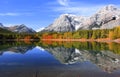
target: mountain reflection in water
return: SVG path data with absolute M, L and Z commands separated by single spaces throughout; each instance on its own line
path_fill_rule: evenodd
M 0 47 L 0 54 L 1 52 L 0 59 L 0 77 L 116 77 L 120 76 L 120 57 L 119 50 L 120 45 L 116 43 L 107 43 L 87 42 L 67 42 L 61 43 L 57 42 L 49 43 L 49 44 L 45 42 L 33 43 L 29 45 L 29 44 L 18 43 L 14 42 L 14 43 L 1 44 Z

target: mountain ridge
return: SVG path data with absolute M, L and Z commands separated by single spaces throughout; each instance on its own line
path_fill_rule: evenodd
M 0 24 L 0 28 L 4 29 L 5 30 L 12 31 L 10 32 L 23 33 L 36 33 L 36 31 L 31 28 L 30 28 L 23 24 L 19 25 L 16 25 L 8 27 L 4 26 L 1 22 Z
M 91 16 L 90 17 L 86 17 L 80 16 L 69 14 L 63 14 L 58 17 L 60 18 L 58 18 L 50 25 L 41 31 L 44 32 L 64 32 L 73 31 L 82 30 L 86 30 L 101 29 L 110 29 L 112 28 L 120 25 L 120 9 L 118 8 L 114 5 L 110 4 L 110 5 L 105 6 L 102 8 L 97 12 Z M 114 24 L 115 23 L 117 24 Z

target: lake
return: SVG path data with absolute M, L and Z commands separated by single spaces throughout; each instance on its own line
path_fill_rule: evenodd
M 57 42 L 46 41 L 42 42 L 31 42 L 27 43 L 23 42 L 0 42 L 0 77 L 119 77 L 120 75 L 120 44 L 116 43 L 108 42 L 109 43 L 90 42 Z

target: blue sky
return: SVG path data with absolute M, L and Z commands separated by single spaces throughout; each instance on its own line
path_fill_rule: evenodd
M 108 5 L 109 4 L 113 4 L 117 6 L 118 8 L 120 5 L 120 1 L 118 0 L 1 0 L 0 3 L 0 22 L 7 26 L 9 26 L 17 24 L 24 24 L 29 27 L 34 29 L 35 30 L 36 30 L 40 28 L 45 27 L 49 25 L 60 15 L 65 13 L 76 14 L 76 15 L 89 16 L 93 14 L 99 9 L 104 6 Z

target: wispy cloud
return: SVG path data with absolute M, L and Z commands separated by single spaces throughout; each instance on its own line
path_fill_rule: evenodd
M 0 13 L 0 16 L 19 16 L 21 14 L 17 13 Z
M 52 7 L 52 10 L 59 13 L 70 13 L 80 15 L 89 16 L 94 13 L 99 9 L 105 5 L 97 5 L 99 4 L 95 5 L 97 4 L 92 4 L 82 3 L 79 1 L 65 0 L 57 0 L 58 1 L 56 2 L 62 6 L 56 6 Z
M 0 13 L 0 16 L 18 16 L 27 15 L 25 16 L 33 15 L 30 13 L 16 13 L 8 12 L 6 13 Z
M 95 6 L 93 6 L 89 7 L 91 6 L 87 7 L 79 7 L 81 6 L 72 7 L 68 6 L 70 7 L 54 7 L 53 10 L 57 12 L 64 13 L 70 13 L 80 15 L 88 16 L 96 12 L 100 7 L 100 6 L 93 7 Z
M 69 0 L 57 0 L 60 5 L 64 6 L 68 6 Z
M 8 23 L 4 24 L 4 26 L 8 27 L 16 25 L 17 24 L 6 24 Z

